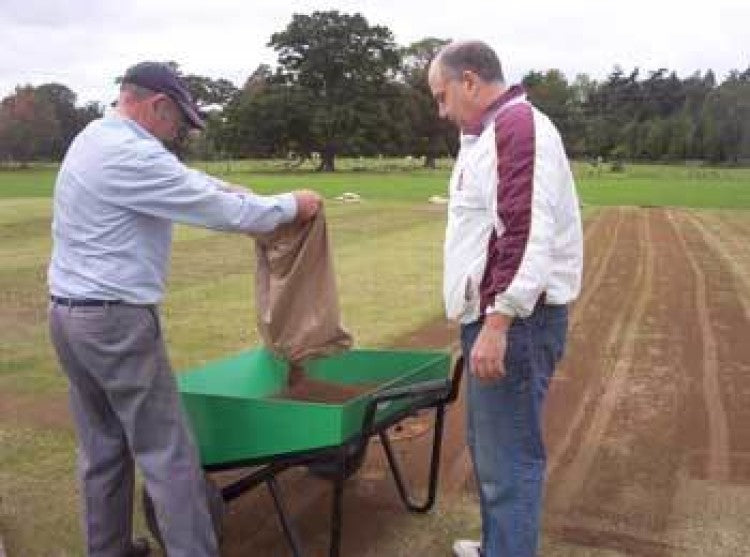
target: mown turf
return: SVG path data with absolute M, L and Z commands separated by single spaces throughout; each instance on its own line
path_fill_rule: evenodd
M 369 199 L 382 200 L 424 200 L 433 195 L 445 195 L 451 160 L 440 161 L 437 170 L 425 170 L 406 160 L 370 160 L 363 162 L 353 159 L 341 159 L 342 171 L 331 174 L 313 172 L 308 165 L 295 169 L 283 161 L 231 161 L 207 163 L 195 163 L 197 167 L 215 174 L 230 182 L 247 186 L 260 193 L 273 193 L 299 188 L 310 188 L 318 190 L 328 199 L 346 192 L 355 192 Z M 585 163 L 575 163 L 574 168 L 579 194 L 583 203 L 597 205 L 641 205 L 707 208 L 750 208 L 750 169 L 700 167 L 681 165 L 626 165 L 624 172 L 612 172 L 607 165 L 597 168 Z M 55 167 L 45 166 L 21 170 L 0 170 L 0 198 L 51 197 L 55 175 Z

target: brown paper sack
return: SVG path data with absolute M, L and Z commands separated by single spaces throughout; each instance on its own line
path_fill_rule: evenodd
M 353 338 L 341 325 L 337 290 L 323 209 L 308 223 L 292 223 L 282 226 L 267 234 L 256 236 L 256 305 L 259 331 L 266 347 L 279 356 L 295 363 L 313 357 L 333 354 L 351 348 Z

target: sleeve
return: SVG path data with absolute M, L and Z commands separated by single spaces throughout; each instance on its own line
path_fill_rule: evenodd
M 495 242 L 491 242 L 488 257 L 489 286 L 485 313 L 501 313 L 506 315 L 525 317 L 531 314 L 538 299 L 548 283 L 552 265 L 553 202 L 550 198 L 554 173 L 551 163 L 545 155 L 537 150 L 539 144 L 535 132 L 533 111 L 530 105 L 524 103 L 500 116 L 496 124 L 496 142 L 498 162 L 498 179 L 496 201 L 496 219 Z
M 162 148 L 151 148 L 127 159 L 119 158 L 107 168 L 102 186 L 104 195 L 114 204 L 145 214 L 187 224 L 220 230 L 257 233 L 264 233 L 272 230 L 279 225 L 294 219 L 297 210 L 296 201 L 291 193 L 266 196 L 227 190 L 221 181 L 184 165 L 170 152 Z

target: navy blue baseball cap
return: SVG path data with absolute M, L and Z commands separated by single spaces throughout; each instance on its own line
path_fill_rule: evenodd
M 122 79 L 122 84 L 134 84 L 150 90 L 168 95 L 178 106 L 187 120 L 193 128 L 203 129 L 205 125 L 201 112 L 193 100 L 187 86 L 174 69 L 167 64 L 156 62 L 142 62 L 129 68 Z

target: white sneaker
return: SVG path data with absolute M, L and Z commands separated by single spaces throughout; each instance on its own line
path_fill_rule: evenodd
M 455 540 L 452 550 L 455 557 L 481 557 L 481 552 L 480 550 L 481 546 L 480 542 L 471 540 Z

